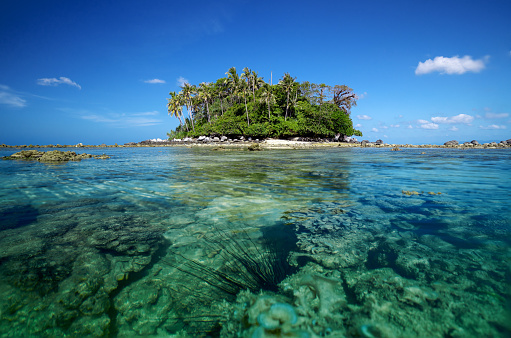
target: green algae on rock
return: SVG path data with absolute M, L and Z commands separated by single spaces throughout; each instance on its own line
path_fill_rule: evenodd
M 93 155 L 84 153 L 82 154 L 78 154 L 72 151 L 61 151 L 57 150 L 49 151 L 45 152 L 36 150 L 22 150 L 22 151 L 15 153 L 10 156 L 5 156 L 1 159 L 8 160 L 33 160 L 41 162 L 57 162 L 78 161 L 89 158 L 102 159 L 106 159 L 111 158 L 107 155 Z

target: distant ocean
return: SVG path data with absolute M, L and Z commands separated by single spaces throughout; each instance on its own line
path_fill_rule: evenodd
M 322 336 L 393 337 L 511 337 L 511 151 L 507 149 L 387 149 L 347 148 L 247 151 L 176 147 L 80 149 L 76 152 L 111 155 L 107 160 L 90 159 L 61 164 L 0 160 L 0 336 L 32 337 L 79 336 L 187 336 L 256 337 L 273 336 L 306 337 Z M 1 149 L 0 156 L 11 155 L 15 150 Z

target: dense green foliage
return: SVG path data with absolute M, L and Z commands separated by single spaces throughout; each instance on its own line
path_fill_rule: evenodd
M 240 76 L 233 67 L 226 73 L 227 77 L 221 78 L 213 83 L 202 83 L 198 86 L 185 83 L 178 94 L 171 92 L 168 101 L 168 113 L 179 119 L 180 125 L 168 134 L 169 138 L 176 138 L 219 135 L 262 137 L 290 137 L 294 136 L 315 137 L 333 137 L 337 135 L 353 135 L 362 136 L 361 132 L 353 128 L 350 112 L 351 107 L 356 105 L 356 95 L 351 88 L 344 85 L 330 86 L 306 82 L 298 83 L 287 72 L 276 86 L 266 83 L 253 71 L 245 67 Z M 189 116 L 183 116 L 184 107 Z

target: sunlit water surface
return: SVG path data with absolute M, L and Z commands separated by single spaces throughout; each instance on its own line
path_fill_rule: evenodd
M 255 336 L 357 336 L 368 337 L 451 336 L 455 337 L 510 336 L 511 151 L 499 150 L 409 149 L 394 152 L 387 149 L 268 150 L 260 152 L 190 148 L 112 148 L 83 150 L 88 153 L 111 155 L 110 159 L 53 164 L 0 160 L 0 336 Z M 259 274 L 276 275 L 276 283 L 250 282 L 252 272 L 234 267 L 247 265 L 246 256 L 264 268 Z M 0 150 L 0 157 L 12 154 L 13 150 Z

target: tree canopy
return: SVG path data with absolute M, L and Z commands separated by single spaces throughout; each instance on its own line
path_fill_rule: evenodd
M 356 105 L 356 94 L 347 85 L 337 85 L 315 84 L 307 81 L 300 83 L 287 72 L 275 86 L 267 83 L 254 71 L 245 67 L 240 75 L 233 66 L 225 73 L 226 76 L 211 83 L 202 82 L 198 86 L 185 83 L 179 93 L 170 92 L 167 106 L 169 113 L 179 119 L 180 125 L 167 135 L 171 138 L 176 138 L 220 135 L 254 137 L 333 137 L 337 135 L 363 136 L 359 130 L 354 129 L 349 110 Z M 182 111 L 186 107 L 187 117 Z

